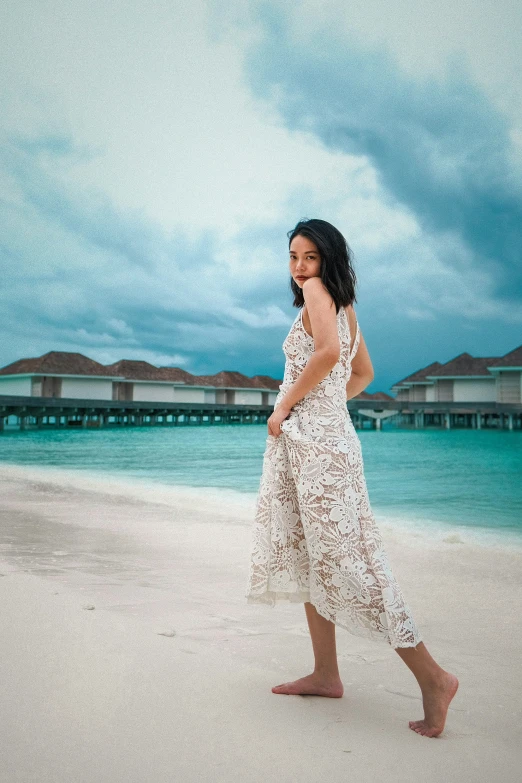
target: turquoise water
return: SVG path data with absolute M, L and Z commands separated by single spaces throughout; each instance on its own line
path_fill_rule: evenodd
M 444 523 L 522 534 L 522 433 L 512 431 L 438 430 L 434 431 L 390 429 L 384 432 L 359 431 L 371 505 L 375 512 L 424 524 Z M 42 430 L 4 432 L 0 437 L 0 462 L 94 471 L 106 478 L 108 474 L 164 484 L 227 488 L 242 492 L 257 493 L 267 432 L 266 425 L 221 425 L 168 428 L 154 427 L 78 431 Z

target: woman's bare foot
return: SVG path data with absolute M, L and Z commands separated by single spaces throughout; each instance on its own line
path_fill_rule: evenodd
M 291 682 L 281 684 L 272 688 L 272 692 L 277 694 L 294 695 L 315 695 L 336 698 L 342 697 L 344 692 L 344 687 L 339 677 L 326 679 L 325 677 L 315 673 Z
M 447 713 L 449 705 L 456 693 L 459 685 L 457 677 L 445 671 L 440 679 L 423 689 L 423 704 L 425 715 L 424 720 L 413 721 L 409 721 L 409 727 L 418 733 L 430 737 L 436 737 L 441 734 L 444 728 Z

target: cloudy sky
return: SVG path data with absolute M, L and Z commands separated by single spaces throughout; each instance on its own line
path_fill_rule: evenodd
M 105 364 L 123 358 L 179 367 L 200 374 L 227 369 L 282 377 L 284 359 L 280 346 L 295 316 L 289 285 L 287 233 L 300 218 L 320 217 L 340 228 L 354 252 L 358 286 L 356 310 L 376 372 L 368 391 L 385 390 L 407 374 L 436 360 L 443 362 L 464 351 L 483 356 L 502 355 L 522 343 L 522 81 L 519 76 L 519 52 L 522 45 L 522 5 L 516 0 L 363 0 L 238 2 L 205 0 L 4 0 L 0 7 L 0 365 L 53 350 L 78 351 Z

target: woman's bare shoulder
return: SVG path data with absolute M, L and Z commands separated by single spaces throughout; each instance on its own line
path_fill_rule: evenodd
M 320 277 L 310 277 L 303 284 L 302 289 L 305 300 L 310 299 L 321 302 L 328 301 L 332 302 L 333 300 L 329 292 Z

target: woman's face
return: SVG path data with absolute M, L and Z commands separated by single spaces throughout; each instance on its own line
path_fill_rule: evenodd
M 297 235 L 292 240 L 289 250 L 289 266 L 292 277 L 298 286 L 302 287 L 306 278 L 320 276 L 321 259 L 316 245 L 309 239 L 301 235 Z

